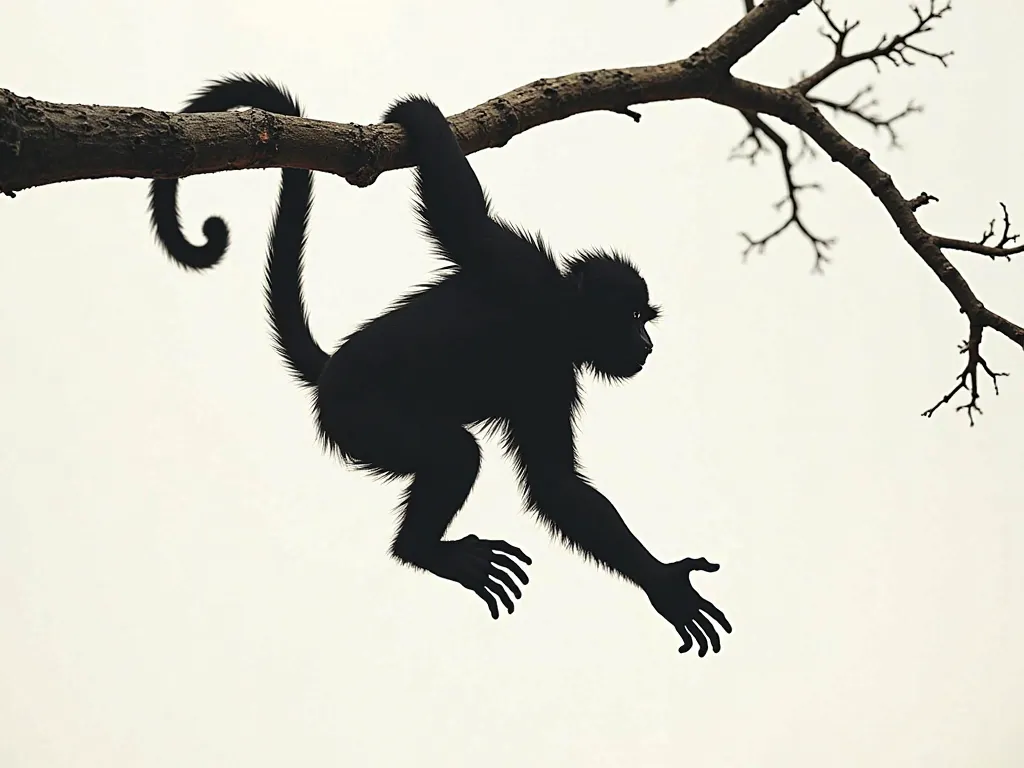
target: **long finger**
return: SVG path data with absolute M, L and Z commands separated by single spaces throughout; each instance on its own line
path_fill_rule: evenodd
M 485 586 L 500 599 L 510 614 L 514 612 L 515 606 L 513 601 L 506 591 L 498 581 L 490 577 Z
M 493 565 L 488 572 L 490 577 L 498 579 L 514 594 L 517 599 L 522 598 L 522 592 L 519 586 L 508 573 Z
M 685 627 L 676 629 L 678 632 L 684 644 L 679 649 L 679 653 L 685 653 L 693 647 L 693 640 Z
M 721 649 L 721 642 L 718 634 L 710 620 L 701 613 L 698 612 L 694 620 L 701 628 L 709 640 L 714 653 L 718 653 Z
M 493 551 L 500 552 L 514 556 L 528 565 L 532 564 L 532 559 L 519 548 L 502 540 L 490 540 L 486 542 Z
M 698 645 L 698 656 L 702 658 L 707 654 L 708 648 L 708 641 L 701 629 L 695 622 L 691 621 L 686 626 L 687 629 L 693 636 Z
M 499 618 L 499 613 L 496 600 L 495 600 L 494 596 L 483 587 L 480 587 L 472 591 L 486 602 L 490 611 L 492 618 L 496 620 Z
M 496 565 L 500 565 L 513 573 L 521 580 L 524 585 L 529 583 L 529 578 L 524 569 L 520 566 L 512 559 L 502 554 L 492 555 L 491 562 Z
M 722 611 L 713 604 L 702 598 L 700 604 L 700 609 L 706 613 L 712 618 L 716 620 L 727 633 L 732 633 L 732 626 Z

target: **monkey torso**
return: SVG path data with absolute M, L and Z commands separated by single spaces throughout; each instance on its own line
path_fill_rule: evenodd
M 366 323 L 344 340 L 329 360 L 318 383 L 319 398 L 385 398 L 448 421 L 469 424 L 485 420 L 507 418 L 541 405 L 570 408 L 576 397 L 576 369 L 572 361 L 563 308 L 555 299 L 557 286 L 539 286 L 537 292 L 511 292 L 499 285 L 488 286 L 458 270 L 434 284 L 399 300 L 394 307 Z

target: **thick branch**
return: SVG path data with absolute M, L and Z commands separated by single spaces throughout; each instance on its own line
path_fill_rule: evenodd
M 942 239 L 927 232 L 918 222 L 915 211 L 929 197 L 920 195 L 912 199 L 904 198 L 893 182 L 891 177 L 872 161 L 867 151 L 852 144 L 831 125 L 808 98 L 795 89 L 777 89 L 734 78 L 712 95 L 711 100 L 740 110 L 774 115 L 804 132 L 834 161 L 841 164 L 857 177 L 881 202 L 907 242 L 951 293 L 970 322 L 970 336 L 961 351 L 968 356 L 968 365 L 958 378 L 963 386 L 956 387 L 939 405 L 943 404 L 957 392 L 966 388 L 971 399 L 965 408 L 973 426 L 973 412 L 978 412 L 977 370 L 979 366 L 995 380 L 1000 375 L 992 372 L 979 352 L 984 328 L 992 328 L 1024 349 L 1024 328 L 989 310 L 974 293 L 962 275 L 943 254 L 942 247 L 953 247 L 961 242 Z M 1007 215 L 1002 243 L 1009 242 L 1009 221 Z M 930 416 L 934 408 L 924 413 Z
M 906 241 L 950 292 L 971 324 L 964 352 L 969 360 L 954 391 L 969 390 L 968 416 L 976 407 L 978 366 L 995 378 L 979 352 L 984 329 L 996 330 L 1024 348 L 1024 329 L 986 308 L 942 250 L 968 250 L 998 258 L 1017 253 L 1004 209 L 1004 236 L 993 246 L 994 227 L 977 243 L 938 237 L 922 229 L 914 211 L 937 198 L 924 192 L 907 200 L 867 151 L 852 144 L 818 111 L 807 80 L 788 89 L 773 88 L 731 77 L 727 69 L 811 0 L 765 0 L 711 45 L 683 60 L 654 66 L 587 72 L 533 82 L 450 118 L 465 152 L 501 146 L 514 136 L 533 127 L 584 112 L 603 110 L 637 117 L 631 106 L 649 102 L 704 98 L 740 111 L 751 126 L 755 157 L 763 135 L 776 144 L 783 157 L 790 216 L 784 227 L 794 225 L 815 243 L 816 253 L 828 242 L 811 236 L 800 218 L 796 197 L 802 187 L 792 179 L 792 162 L 786 142 L 764 119 L 767 115 L 789 123 L 857 177 L 879 199 Z M 335 173 L 358 185 L 370 184 L 382 171 L 408 166 L 402 133 L 396 125 L 359 126 L 273 115 L 260 111 L 183 115 L 142 109 L 52 104 L 18 97 L 0 89 L 0 190 L 9 192 L 64 180 L 106 177 L 178 178 L 189 175 L 239 168 L 292 167 Z M 942 58 L 908 43 L 909 33 L 872 49 L 882 58 L 901 57 L 908 51 Z M 857 102 L 817 101 L 821 104 L 867 120 Z M 948 8 L 932 4 L 928 12 L 918 14 L 917 35 Z
M 904 33 L 883 37 L 875 47 L 856 53 L 848 52 L 849 38 L 860 22 L 838 21 L 823 0 L 814 0 L 814 4 L 827 26 L 819 32 L 833 44 L 833 59 L 816 72 L 793 85 L 791 90 L 804 95 L 816 106 L 828 108 L 836 115 L 851 117 L 889 136 L 890 147 L 900 147 L 896 124 L 913 114 L 920 112 L 921 108 L 912 102 L 902 109 L 887 116 L 876 112 L 878 101 L 870 96 L 874 86 L 869 83 L 845 100 L 824 97 L 810 92 L 838 72 L 862 62 L 869 61 L 879 70 L 879 61 L 888 60 L 896 66 L 913 64 L 912 53 L 933 59 L 945 65 L 950 53 L 937 53 L 918 46 L 916 38 L 932 30 L 931 24 L 950 11 L 950 3 L 938 5 L 936 0 L 930 0 L 927 12 L 911 4 L 917 23 Z M 828 261 L 824 251 L 835 241 L 812 234 L 799 205 L 799 192 L 808 189 L 821 189 L 817 183 L 799 183 L 795 181 L 794 168 L 804 156 L 815 157 L 806 133 L 798 132 L 794 140 L 799 142 L 799 150 L 791 153 L 789 140 L 755 112 L 742 112 L 750 129 L 733 153 L 731 158 L 744 157 L 753 163 L 762 154 L 770 154 L 768 145 L 773 144 L 777 148 L 787 189 L 787 195 L 775 205 L 776 209 L 788 208 L 787 216 L 771 232 L 756 238 L 741 232 L 747 243 L 744 256 L 754 250 L 763 251 L 769 243 L 790 229 L 799 230 L 815 252 L 814 271 L 820 272 L 824 263 Z M 751 0 L 747 0 L 746 9 L 751 10 Z
M 293 167 L 335 173 L 360 186 L 372 183 L 381 172 L 410 165 L 403 152 L 404 136 L 396 126 L 379 125 L 370 127 L 272 115 L 254 109 L 247 112 L 185 115 L 135 108 L 56 104 L 21 97 L 0 88 L 0 190 L 9 194 L 26 188 L 70 180 L 112 177 L 179 178 L 195 174 L 246 168 Z M 632 104 L 706 97 L 736 61 L 759 44 L 785 20 L 807 5 L 811 0 L 766 0 L 709 46 L 683 60 L 660 65 L 585 72 L 531 83 L 450 118 L 466 153 L 505 145 L 513 136 L 540 125 L 590 111 L 623 112 Z
M 774 115 L 806 133 L 834 161 L 844 166 L 867 186 L 883 205 L 907 242 L 920 256 L 952 294 L 962 309 L 970 315 L 978 314 L 984 308 L 963 277 L 945 257 L 932 236 L 920 226 L 910 202 L 901 195 L 890 177 L 871 160 L 869 152 L 851 143 L 832 126 L 807 98 L 791 89 L 778 89 L 734 78 L 709 97 L 712 101 L 739 109 Z M 1024 346 L 1024 328 L 1014 340 Z

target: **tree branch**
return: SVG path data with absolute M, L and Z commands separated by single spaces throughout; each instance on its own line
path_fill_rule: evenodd
M 876 132 L 887 133 L 891 149 L 900 147 L 896 124 L 911 115 L 922 111 L 921 107 L 911 102 L 901 110 L 888 116 L 879 115 L 873 109 L 879 105 L 876 99 L 865 100 L 873 91 L 873 84 L 867 84 L 845 101 L 811 94 L 812 90 L 840 71 L 864 61 L 871 61 L 878 71 L 880 61 L 887 60 L 896 65 L 914 65 L 909 55 L 917 53 L 944 63 L 951 53 L 935 53 L 916 44 L 916 38 L 930 31 L 932 22 L 941 18 L 950 10 L 949 2 L 941 6 L 930 0 L 929 11 L 923 13 L 915 6 L 910 6 L 917 21 L 908 31 L 891 36 L 883 35 L 880 43 L 872 48 L 854 53 L 847 52 L 848 39 L 861 22 L 837 21 L 823 0 L 814 0 L 815 7 L 825 20 L 827 28 L 819 32 L 834 45 L 833 59 L 815 73 L 804 78 L 792 86 L 794 90 L 808 97 L 813 104 L 830 109 L 835 114 L 852 118 L 868 125 Z M 754 238 L 741 231 L 747 243 L 744 256 L 755 250 L 762 253 L 769 242 L 791 228 L 796 228 L 811 245 L 815 255 L 813 271 L 821 273 L 823 264 L 828 261 L 824 253 L 836 240 L 813 235 L 798 205 L 797 192 L 806 189 L 822 189 L 817 183 L 795 183 L 794 168 L 804 157 L 816 157 L 804 133 L 798 133 L 799 151 L 791 156 L 788 142 L 779 130 L 768 130 L 765 120 L 757 121 L 745 114 L 750 130 L 730 157 L 744 157 L 754 163 L 760 154 L 771 154 L 765 145 L 766 140 L 777 147 L 782 166 L 788 195 L 775 205 L 776 209 L 788 206 L 788 217 L 773 230 L 761 238 Z M 745 152 L 742 148 L 749 143 L 753 148 Z
M 807 142 L 802 143 L 800 152 L 794 160 L 790 159 L 788 143 L 782 135 L 768 124 L 763 117 L 755 112 L 741 112 L 750 126 L 750 132 L 734 149 L 730 159 L 742 157 L 754 163 L 759 155 L 768 152 L 762 141 L 762 135 L 775 144 L 778 149 L 787 190 L 786 196 L 774 204 L 777 211 L 785 206 L 789 209 L 788 217 L 779 225 L 767 234 L 756 238 L 745 232 L 739 232 L 747 243 L 743 253 L 744 259 L 753 252 L 763 253 L 768 243 L 793 226 L 810 242 L 815 253 L 814 271 L 820 272 L 823 264 L 829 260 L 825 252 L 835 243 L 834 238 L 822 238 L 812 233 L 802 215 L 798 195 L 805 190 L 821 190 L 821 184 L 798 184 L 794 179 L 793 166 L 803 155 L 814 151 Z M 749 142 L 754 146 L 744 153 L 743 146 Z
M 921 414 L 929 418 L 941 407 L 949 403 L 958 392 L 965 391 L 969 396 L 969 401 L 957 407 L 956 411 L 966 411 L 970 425 L 974 426 L 974 413 L 981 414 L 981 409 L 977 404 L 979 399 L 978 382 L 978 368 L 980 367 L 991 379 L 995 394 L 999 395 L 998 378 L 1008 376 L 1008 373 L 994 372 L 980 354 L 981 335 L 984 327 L 980 322 L 971 321 L 969 338 L 960 344 L 959 353 L 968 355 L 968 362 L 958 377 L 958 383 L 933 406 Z
M 1007 207 L 1004 203 L 1000 202 L 1003 220 L 1001 235 L 994 245 L 989 245 L 988 241 L 995 236 L 995 219 L 991 220 L 987 229 L 983 234 L 980 240 L 972 242 L 942 237 L 936 237 L 936 242 L 940 248 L 954 250 L 967 251 L 989 256 L 993 261 L 1000 257 L 1008 261 L 1012 255 L 1024 252 L 1024 244 L 1012 247 L 1007 247 L 1010 243 L 1017 242 L 1019 234 L 1010 234 L 1011 225 Z
M 815 96 L 808 97 L 812 103 L 830 109 L 835 113 L 850 116 L 870 126 L 876 131 L 883 131 L 888 133 L 890 148 L 901 148 L 894 124 L 912 114 L 923 112 L 923 109 L 912 101 L 900 111 L 888 117 L 882 117 L 867 111 L 878 106 L 878 100 L 873 98 L 866 102 L 861 100 L 873 92 L 873 85 L 869 84 L 857 92 L 848 100 L 841 102 Z
M 869 153 L 843 137 L 815 107 L 811 100 L 795 88 L 779 89 L 733 78 L 726 85 L 716 90 L 710 100 L 741 110 L 774 115 L 807 134 L 833 161 L 841 164 L 862 182 L 882 204 L 906 241 L 950 292 L 969 321 L 971 334 L 960 350 L 969 356 L 967 366 L 958 378 L 960 382 L 936 407 L 924 412 L 928 417 L 963 388 L 969 390 L 970 400 L 964 407 L 973 427 L 973 413 L 978 411 L 977 370 L 980 366 L 993 380 L 1005 374 L 994 374 L 980 353 L 984 328 L 992 328 L 1024 349 L 1024 328 L 989 310 L 974 293 L 962 275 L 942 253 L 943 243 L 956 243 L 928 233 L 916 218 L 915 210 L 932 197 L 925 194 L 908 200 L 902 196 L 889 175 L 872 161 Z M 1004 237 L 1009 237 L 1009 222 L 1007 217 Z
M 18 96 L 0 88 L 0 190 L 9 195 L 23 189 L 63 181 L 108 177 L 179 178 L 197 174 L 248 168 L 291 167 L 334 173 L 361 187 L 371 184 L 381 172 L 410 166 L 400 128 L 388 125 L 360 126 L 269 114 L 259 110 L 209 114 L 176 114 L 137 108 L 56 104 Z M 532 128 L 589 111 L 622 112 L 633 104 L 706 97 L 728 74 L 728 69 L 812 0 L 766 0 L 705 48 L 682 60 L 654 66 L 600 70 L 538 80 L 450 118 L 466 154 L 506 144 L 512 137 Z
M 788 206 L 787 221 L 764 238 L 747 237 L 748 251 L 761 248 L 788 227 L 795 227 L 813 244 L 818 269 L 832 240 L 814 236 L 802 217 L 798 195 L 817 185 L 795 182 L 792 167 L 816 146 L 856 176 L 878 198 L 908 244 L 948 290 L 969 322 L 969 334 L 961 349 L 968 361 L 953 390 L 924 414 L 929 416 L 963 390 L 970 397 L 964 409 L 973 425 L 978 399 L 978 368 L 995 382 L 998 377 L 981 355 L 982 334 L 989 327 L 1024 348 L 1024 328 L 987 309 L 942 250 L 963 250 L 1003 259 L 1024 250 L 1016 244 L 1004 206 L 1002 233 L 997 240 L 994 220 L 979 242 L 971 242 L 936 236 L 923 229 L 915 211 L 938 198 L 925 192 L 905 199 L 888 174 L 872 161 L 869 153 L 846 139 L 818 109 L 823 106 L 866 122 L 895 138 L 891 124 L 916 110 L 913 106 L 887 119 L 867 114 L 873 103 L 862 104 L 867 88 L 846 102 L 810 95 L 810 90 L 841 69 L 861 61 L 907 63 L 910 52 L 944 61 L 948 54 L 934 53 L 910 42 L 950 9 L 931 2 L 927 13 L 914 9 L 919 23 L 911 30 L 858 54 L 845 53 L 846 38 L 857 24 L 835 23 L 820 0 L 815 1 L 831 28 L 836 52 L 831 63 L 789 88 L 774 88 L 732 77 L 728 69 L 812 0 L 764 0 L 713 43 L 685 59 L 653 66 L 591 71 L 535 81 L 450 118 L 465 153 L 501 146 L 523 131 L 584 112 L 604 110 L 638 119 L 635 104 L 701 98 L 738 110 L 747 121 L 752 149 L 739 155 L 754 161 L 770 142 L 779 150 L 788 194 L 777 206 Z M 194 174 L 244 168 L 293 167 L 335 173 L 358 185 L 371 184 L 382 171 L 409 166 L 402 130 L 392 125 L 361 126 L 275 115 L 258 110 L 205 114 L 173 114 L 138 108 L 54 104 L 20 97 L 0 88 L 0 190 L 9 193 L 59 181 L 107 177 L 179 178 Z M 797 129 L 801 144 L 797 153 L 768 118 L 776 119 Z
M 805 95 L 838 72 L 862 62 L 871 62 L 880 73 L 880 62 L 884 60 L 896 66 L 914 66 L 913 54 L 935 60 L 947 67 L 947 59 L 953 55 L 952 51 L 938 53 L 919 46 L 913 40 L 932 30 L 931 23 L 940 19 L 952 9 L 951 1 L 940 5 L 934 0 L 929 0 L 929 9 L 923 13 L 916 5 L 910 5 L 917 21 L 908 31 L 891 36 L 884 35 L 874 47 L 854 53 L 847 53 L 846 44 L 851 33 L 859 26 L 860 22 L 838 22 L 828 9 L 824 0 L 814 0 L 815 5 L 823 17 L 828 28 L 820 30 L 820 34 L 831 42 L 834 48 L 833 58 L 817 71 L 795 84 L 794 89 Z

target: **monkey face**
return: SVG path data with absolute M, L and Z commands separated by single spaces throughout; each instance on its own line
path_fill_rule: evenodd
M 653 349 L 653 343 L 645 325 L 659 317 L 659 310 L 649 302 L 647 285 L 634 265 L 616 253 L 586 252 L 571 262 L 567 275 L 575 295 L 577 334 L 580 344 L 580 357 L 598 374 L 614 379 L 627 379 L 639 373 Z

